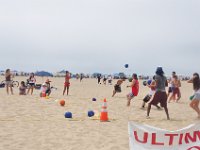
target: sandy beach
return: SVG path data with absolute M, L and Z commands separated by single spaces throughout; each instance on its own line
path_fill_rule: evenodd
M 151 125 L 159 128 L 171 130 L 177 130 L 199 121 L 196 114 L 189 106 L 189 97 L 192 93 L 192 85 L 182 81 L 181 94 L 182 92 L 182 97 L 179 103 L 172 102 L 168 104 L 169 112 L 171 120 L 167 120 L 164 110 L 158 110 L 153 106 L 150 115 L 151 119 L 146 119 L 146 109 L 144 110 L 140 109 L 142 102 L 142 98 L 148 93 L 149 89 L 143 86 L 140 80 L 140 91 L 139 96 L 133 99 L 129 108 L 126 105 L 126 94 L 130 92 L 130 88 L 125 87 L 130 83 L 127 81 L 122 84 L 122 92 L 113 97 L 111 97 L 113 89 L 113 85 L 98 85 L 96 79 L 85 79 L 81 82 L 75 79 L 71 79 L 71 83 L 69 96 L 62 96 L 64 78 L 49 78 L 52 82 L 52 86 L 59 88 L 57 90 L 53 91 L 49 99 L 39 98 L 39 90 L 34 91 L 33 95 L 19 96 L 19 92 L 18 88 L 14 88 L 14 95 L 7 95 L 5 87 L 0 89 L 0 149 L 3 150 L 80 150 L 129 150 L 129 145 L 128 128 L 127 126 L 129 121 L 134 121 L 139 123 Z M 87 117 L 88 110 L 93 110 L 97 112 L 101 112 L 102 99 L 107 98 L 108 110 L 108 114 L 111 121 L 109 122 L 101 122 L 98 120 L 93 120 Z M 77 121 L 70 121 L 64 118 L 64 114 L 67 110 L 73 113 L 73 117 L 77 119 Z M 38 83 L 43 83 L 47 78 L 45 77 L 36 77 Z M 57 101 L 63 99 L 66 101 L 66 105 L 62 108 Z M 15 80 L 20 81 L 25 81 L 27 77 L 15 77 Z M 4 76 L 0 76 L 0 81 L 4 80 Z M 97 98 L 96 102 L 92 102 L 92 98 Z M 112 83 L 116 83 L 115 79 Z

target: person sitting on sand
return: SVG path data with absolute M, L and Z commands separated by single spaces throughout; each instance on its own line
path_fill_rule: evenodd
M 162 67 L 158 67 L 156 71 L 155 82 L 156 80 L 156 91 L 154 95 L 152 100 L 149 102 L 147 110 L 147 118 L 149 118 L 150 111 L 151 109 L 151 105 L 152 105 L 156 106 L 159 102 L 161 105 L 161 107 L 164 107 L 165 112 L 167 116 L 168 121 L 170 119 L 167 106 L 167 94 L 165 88 L 168 84 L 167 79 L 164 75 L 164 73 Z
M 126 87 L 131 87 L 131 91 L 127 96 L 127 101 L 128 99 L 127 103 L 127 106 L 130 106 L 131 99 L 137 96 L 139 92 L 139 83 L 138 79 L 137 74 L 133 74 L 132 77 L 133 78 L 131 83 L 132 84 Z
M 180 80 L 179 80 L 177 75 L 174 75 L 172 82 L 173 87 L 172 94 L 170 97 L 168 102 L 170 103 L 172 99 L 173 100 L 175 101 L 175 99 L 177 103 L 178 101 L 181 97 L 180 89 L 179 88 L 181 87 L 181 83 Z
M 198 73 L 194 73 L 193 76 L 194 77 L 187 82 L 189 83 L 193 83 L 193 87 L 194 93 L 192 97 L 192 100 L 190 104 L 190 107 L 196 111 L 199 119 L 200 117 L 200 111 L 199 107 L 200 97 L 200 78 Z
M 26 95 L 26 90 L 27 86 L 26 88 L 25 83 L 24 81 L 21 81 L 21 84 L 19 88 L 19 95 Z
M 145 104 L 150 101 L 150 100 L 155 93 L 156 91 L 156 87 L 155 76 L 153 76 L 153 79 L 150 84 L 151 85 L 147 84 L 147 85 L 150 89 L 150 90 L 149 94 L 146 95 L 143 100 L 142 107 L 140 108 L 145 108 Z M 161 108 L 157 105 L 154 105 L 159 109 Z
M 66 88 L 67 90 L 67 96 L 69 94 L 69 90 L 70 84 L 69 79 L 70 81 L 70 75 L 69 71 L 66 71 L 65 80 L 64 85 L 63 96 L 65 94 Z
M 124 79 L 119 79 L 115 85 L 114 88 L 112 97 L 115 97 L 113 96 L 117 93 L 120 93 L 121 91 L 121 87 L 122 83 L 126 80 Z

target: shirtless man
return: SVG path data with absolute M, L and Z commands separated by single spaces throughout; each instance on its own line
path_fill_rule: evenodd
M 115 85 L 114 88 L 112 97 L 115 97 L 113 96 L 117 93 L 120 93 L 121 91 L 121 85 L 125 80 L 125 78 L 121 79 L 119 79 Z

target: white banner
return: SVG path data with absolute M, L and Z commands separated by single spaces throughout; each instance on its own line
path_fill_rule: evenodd
M 146 125 L 138 124 L 134 122 L 129 122 L 128 125 L 130 150 L 200 150 L 200 125 L 198 124 L 193 124 L 185 128 L 175 131 L 170 131 L 157 128 Z

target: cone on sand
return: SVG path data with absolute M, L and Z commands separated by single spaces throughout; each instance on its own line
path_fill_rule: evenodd
M 106 99 L 104 99 L 101 112 L 100 119 L 101 122 L 107 122 L 108 120 L 108 116 L 107 107 L 107 103 Z

